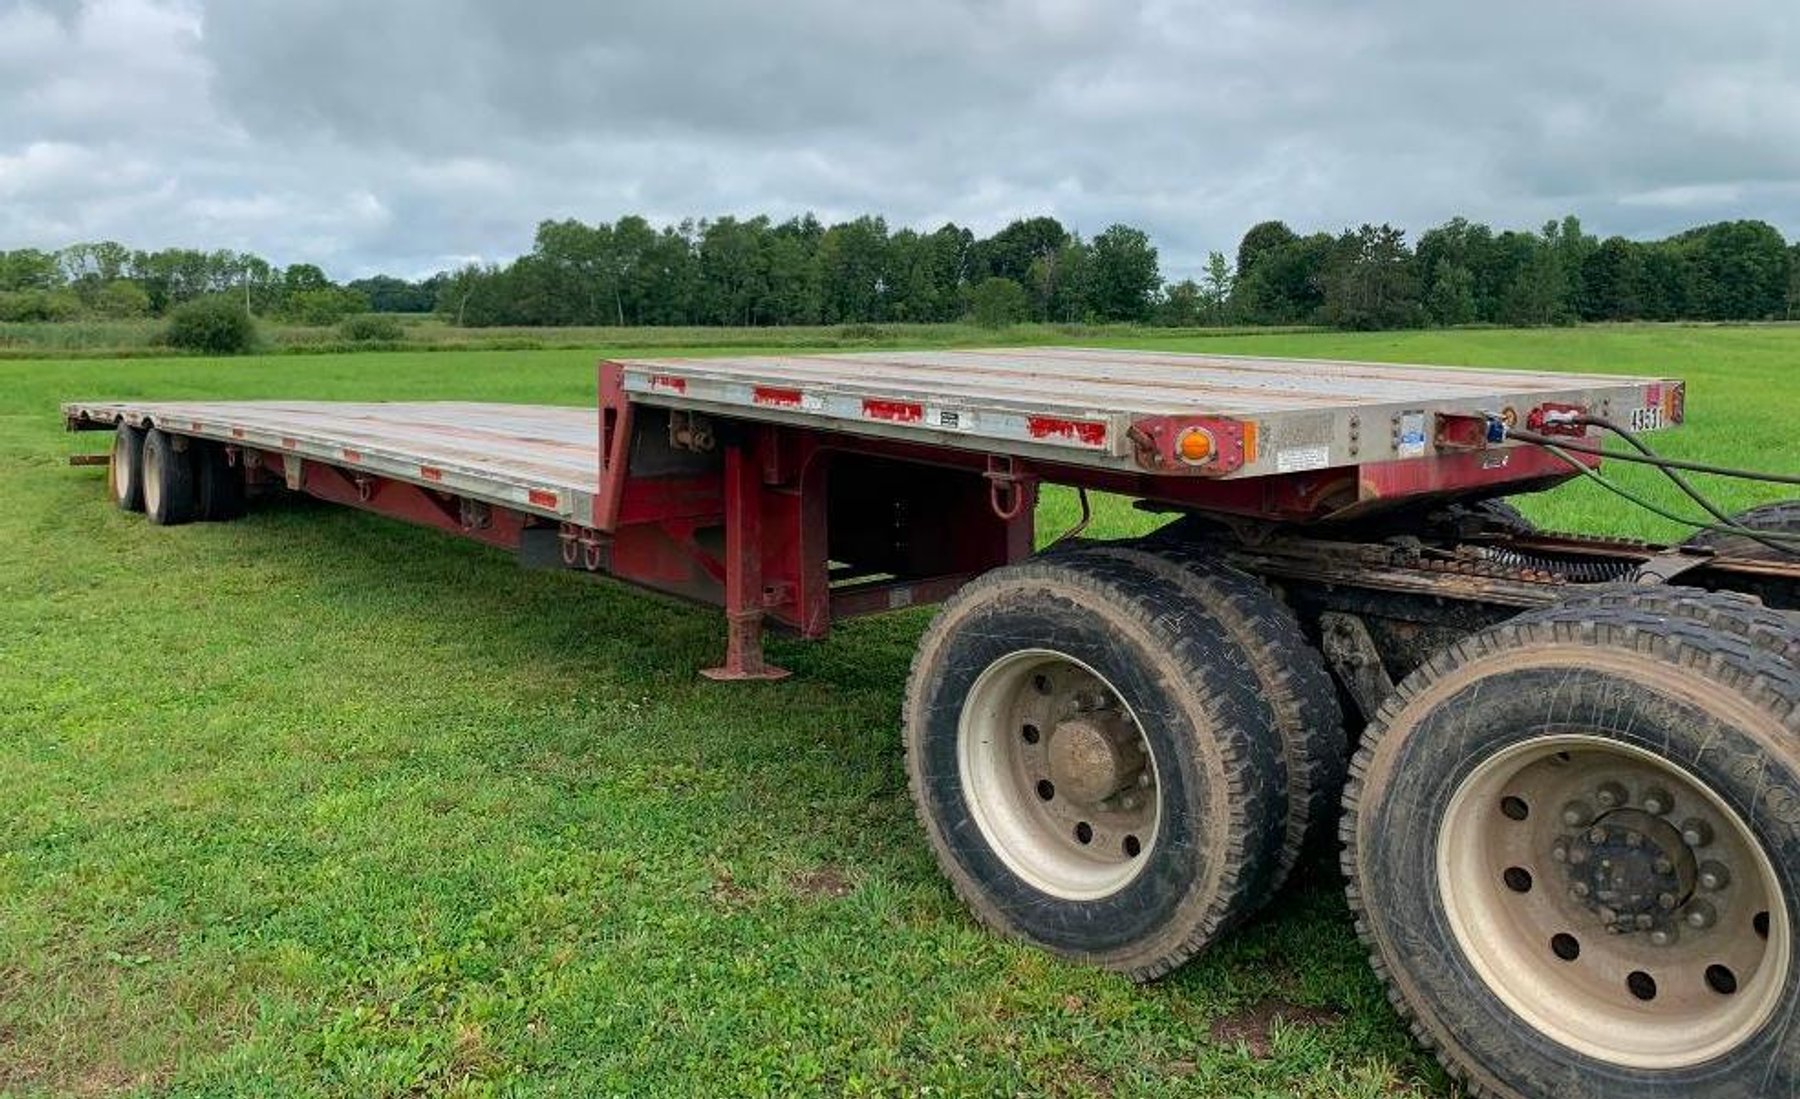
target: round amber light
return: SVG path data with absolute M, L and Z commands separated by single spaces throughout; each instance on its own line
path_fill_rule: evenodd
M 1212 435 L 1203 428 L 1190 428 L 1181 434 L 1177 441 L 1177 451 L 1182 460 L 1191 464 L 1199 464 L 1208 460 L 1213 456 L 1215 443 Z

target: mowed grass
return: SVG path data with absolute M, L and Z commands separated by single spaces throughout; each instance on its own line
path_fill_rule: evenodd
M 1322 850 L 1267 914 L 1173 978 L 1148 988 L 1061 962 L 980 931 L 939 878 L 908 804 L 898 729 L 899 692 L 927 610 L 845 624 L 824 644 L 774 643 L 773 656 L 798 674 L 781 685 L 709 684 L 694 675 L 722 646 L 717 615 L 569 575 L 520 572 L 504 554 L 368 516 L 298 503 L 260 508 L 240 524 L 156 529 L 106 503 L 101 469 L 69 469 L 66 455 L 103 449 L 109 436 L 62 434 L 55 404 L 76 397 L 468 398 L 582 404 L 592 401 L 594 350 L 0 364 L 0 1066 L 0 1094 L 513 1095 L 678 1094 L 1439 1095 L 1446 1083 L 1391 1013 L 1350 931 L 1331 852 Z M 1689 379 L 1689 428 L 1662 437 L 1671 453 L 1789 471 L 1799 470 L 1800 328 L 1640 328 L 1154 340 L 1154 346 L 1253 353 L 1672 374 Z M 1676 533 L 1582 484 L 1525 502 L 1541 522 L 1644 536 Z M 1098 534 L 1138 531 L 1151 521 L 1110 499 L 1099 509 Z M 1735 508 L 1782 495 L 1765 486 L 1717 484 L 1719 500 Z M 1046 535 L 1069 524 L 1073 503 L 1065 493 L 1044 503 Z M 1675 505 L 1649 474 L 1620 469 L 1618 477 Z

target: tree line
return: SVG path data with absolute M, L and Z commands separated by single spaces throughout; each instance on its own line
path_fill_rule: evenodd
M 541 223 L 531 252 L 504 266 L 470 267 L 449 276 L 438 307 L 466 325 L 766 325 L 951 322 L 970 316 L 995 324 L 1023 321 L 1150 321 L 1162 286 L 1156 250 L 1143 230 L 1116 224 L 1088 241 L 1050 217 L 1022 218 L 986 239 L 952 223 L 929 232 L 891 228 L 878 216 L 827 226 L 809 215 L 777 223 L 766 217 L 694 221 L 658 228 L 635 215 L 597 226 L 571 220 Z
M 1594 237 L 1573 216 L 1547 223 L 1537 232 L 1495 229 L 1459 218 L 1421 233 L 1415 243 L 1388 224 L 1301 235 L 1279 220 L 1255 225 L 1231 255 L 1213 251 L 1200 278 L 1164 284 L 1156 248 L 1144 231 L 1118 223 L 1088 240 L 1049 216 L 1018 219 L 987 238 L 951 223 L 925 233 L 868 216 L 827 226 L 810 215 L 784 220 L 724 217 L 657 227 L 638 215 L 593 225 L 574 220 L 542 222 L 529 252 L 506 264 L 474 265 L 415 281 L 380 275 L 338 285 L 312 264 L 277 267 L 249 253 L 179 249 L 134 251 L 112 242 L 0 252 L 0 321 L 159 316 L 189 300 L 236 300 L 248 314 L 325 325 L 356 313 L 436 313 L 461 326 L 773 325 L 950 322 L 1153 323 L 1167 325 L 1323 325 L 1354 330 L 1480 324 L 1547 325 L 1584 321 L 1800 319 L 1800 248 L 1763 221 L 1740 220 L 1704 225 L 1656 242 Z
M 1547 222 L 1539 232 L 1500 231 L 1459 218 L 1424 232 L 1413 247 L 1395 227 L 1367 225 L 1338 234 L 1299 235 L 1279 220 L 1253 226 L 1240 243 L 1223 312 L 1226 320 L 1248 324 L 1314 323 L 1355 330 L 1478 323 L 1523 326 L 1605 321 L 1753 321 L 1800 318 L 1800 244 L 1789 245 L 1772 225 L 1748 219 L 1700 226 L 1659 241 L 1635 241 L 1616 236 L 1602 240 L 1584 232 L 1577 217 Z
M 429 312 L 436 307 L 441 278 L 413 282 L 382 276 L 338 285 L 316 265 L 300 263 L 281 268 L 254 254 L 220 250 L 208 251 L 174 248 L 144 252 L 111 241 L 77 244 L 55 251 L 28 249 L 0 251 L 0 322 L 56 322 L 90 318 L 123 319 L 165 316 L 184 303 L 208 298 L 235 301 L 249 314 L 303 324 L 334 324 L 348 316 L 369 312 Z

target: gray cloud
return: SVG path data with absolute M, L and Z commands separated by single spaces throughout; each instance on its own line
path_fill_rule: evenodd
M 316 261 L 342 277 L 383 269 L 414 275 L 470 258 L 504 258 L 526 247 L 539 218 L 818 212 L 827 219 L 874 211 L 923 228 L 950 218 L 988 232 L 1016 216 L 1048 211 L 1090 234 L 1119 219 L 1149 229 L 1171 275 L 1191 272 L 1255 221 L 1276 215 L 1305 230 L 1387 219 L 1417 230 L 1457 214 L 1523 227 L 1572 211 L 1596 231 L 1652 236 L 1718 217 L 1757 216 L 1800 235 L 1800 23 L 1788 0 L 1526 2 L 1502 5 L 1330 0 L 914 0 L 901 4 L 719 2 L 364 0 L 0 0 L 0 247 L 112 237 L 143 245 L 190 243 L 256 250 L 279 262 Z

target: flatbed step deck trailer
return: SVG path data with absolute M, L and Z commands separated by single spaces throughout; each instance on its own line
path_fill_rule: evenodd
M 908 693 L 907 735 L 915 798 L 942 866 L 987 922 L 1056 950 L 1146 978 L 1167 971 L 1267 897 L 1343 780 L 1344 745 L 1330 678 L 1367 718 L 1450 643 L 1589 591 L 1599 619 L 1639 600 L 1607 582 L 1671 580 L 1760 598 L 1744 636 L 1792 638 L 1794 561 L 1536 531 L 1484 500 L 1552 486 L 1599 465 L 1590 416 L 1649 431 L 1682 423 L 1686 393 L 1680 380 L 1086 349 L 1037 349 L 606 361 L 599 366 L 597 408 L 465 403 L 80 401 L 61 410 L 70 430 L 116 430 L 111 481 L 115 498 L 163 523 L 236 515 L 193 483 L 297 491 L 512 549 L 526 565 L 600 573 L 725 609 L 728 644 L 715 679 L 779 678 L 762 654 L 765 625 L 819 638 L 837 618 L 941 601 L 967 588 L 927 633 Z M 1141 865 L 1171 856 L 1156 842 L 1237 798 L 1238 827 L 1280 835 L 1260 893 L 1206 893 L 1190 865 L 1169 871 L 1211 900 L 1175 902 L 1171 926 L 1115 942 L 1082 906 L 1128 896 L 1158 912 Z M 1115 685 L 1145 620 L 1159 630 L 1194 630 L 1262 694 L 1221 727 L 1157 730 Z M 1066 536 L 1049 556 L 1038 554 L 1034 504 L 1043 483 L 1080 490 L 1114 492 L 1178 519 L 1153 540 L 1099 546 Z M 1259 739 L 1280 741 L 1266 764 L 1286 827 L 1227 782 L 1205 806 L 1159 777 L 1206 737 L 1249 737 L 1239 748 L 1254 763 Z M 970 684 L 948 663 L 978 613 L 1022 614 L 1021 590 L 1092 609 L 1031 646 L 1024 639 Z M 1311 731 L 1286 728 L 1280 697 L 1313 670 Z M 1556 985 L 1530 958 L 1495 963 L 1527 975 L 1506 1003 Z M 1456 1070 L 1509 1079 L 1505 1056 L 1445 1054 Z M 1219 673 L 1205 664 L 1164 671 L 1159 691 Z M 1632 1019 L 1592 1011 L 1591 1050 Z M 1515 428 L 1564 439 L 1577 449 L 1558 453 L 1507 436 Z M 1620 791 L 1620 761 L 1597 756 L 1602 794 Z M 1065 655 L 1095 622 L 1103 640 L 1087 657 Z M 1199 649 L 1173 635 L 1144 664 Z M 950 802 L 934 801 L 934 774 L 963 792 Z M 1138 597 L 1151 619 L 1108 617 Z M 1391 969 L 1407 960 L 1373 941 Z M 961 724 L 932 726 L 947 706 Z M 1063 912 L 1074 924 L 1035 924 Z
M 1683 390 L 1675 380 L 1054 348 L 1049 349 L 618 361 L 601 364 L 599 409 L 456 403 L 240 402 L 71 402 L 63 411 L 71 429 L 155 426 L 172 434 L 221 443 L 246 460 L 256 478 L 521 550 L 533 563 L 563 562 L 728 607 L 739 643 L 754 644 L 752 615 L 815 638 L 837 617 L 938 600 L 969 577 L 1032 552 L 1035 487 L 1043 480 L 1125 493 L 1144 500 L 1246 516 L 1310 520 L 1435 496 L 1535 488 L 1573 475 L 1566 463 L 1532 448 L 1487 445 L 1478 435 L 1485 416 L 1522 423 L 1563 409 L 1591 409 L 1661 424 L 1681 418 Z M 722 543 L 734 530 L 755 553 L 733 554 Z

